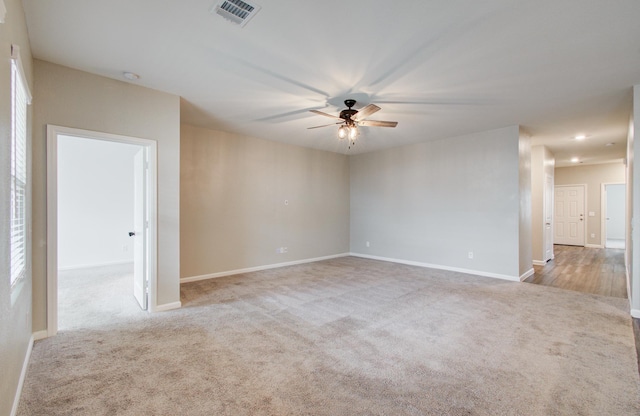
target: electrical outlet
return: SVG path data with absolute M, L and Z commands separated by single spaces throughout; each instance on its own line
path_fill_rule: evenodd
M 474 253 L 471 251 L 468 252 L 468 257 L 469 259 L 473 259 L 474 257 Z
M 595 233 L 591 233 L 591 238 L 595 238 Z
M 366 247 L 370 247 L 370 242 L 368 241 L 366 241 Z
M 282 250 L 283 253 L 287 253 L 288 252 L 288 248 L 287 247 L 283 247 Z

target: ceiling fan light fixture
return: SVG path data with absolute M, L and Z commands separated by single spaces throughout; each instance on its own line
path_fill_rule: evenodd
M 358 131 L 357 126 L 354 125 L 348 128 L 349 132 L 349 138 L 350 140 L 354 140 L 356 139 L 358 135 Z
M 369 104 L 359 110 L 354 110 L 353 107 L 357 102 L 352 99 L 348 99 L 343 102 L 348 108 L 340 112 L 339 116 L 332 115 L 315 109 L 309 110 L 313 113 L 340 121 L 332 124 L 339 124 L 338 133 L 339 139 L 348 139 L 349 143 L 349 149 L 354 145 L 356 140 L 359 135 L 358 125 L 364 126 L 383 127 L 396 127 L 397 122 L 374 120 L 368 120 L 367 117 L 382 109 L 374 104 Z M 307 128 L 312 129 L 331 126 L 331 124 Z
M 343 139 L 347 137 L 349 128 L 347 126 L 343 125 L 338 129 L 338 135 L 339 139 Z

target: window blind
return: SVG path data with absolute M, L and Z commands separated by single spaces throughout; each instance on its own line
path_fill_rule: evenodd
M 27 213 L 26 209 L 27 203 L 27 106 L 31 102 L 21 65 L 17 48 L 13 45 L 12 52 L 11 102 L 12 106 L 11 155 L 11 179 L 10 189 L 11 199 L 10 248 L 10 277 L 12 286 L 25 275 L 27 251 Z

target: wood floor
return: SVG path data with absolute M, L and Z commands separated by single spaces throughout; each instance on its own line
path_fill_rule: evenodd
M 526 282 L 581 292 L 613 297 L 627 298 L 626 277 L 624 259 L 624 250 L 618 249 L 603 249 L 572 246 L 554 245 L 555 258 L 543 266 L 534 266 L 534 275 L 526 279 Z

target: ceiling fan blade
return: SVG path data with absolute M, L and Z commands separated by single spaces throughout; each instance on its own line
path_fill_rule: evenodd
M 312 112 L 316 114 L 323 115 L 323 116 L 341 120 L 341 118 L 337 116 L 332 115 L 318 110 L 309 110 Z
M 325 127 L 332 126 L 336 125 L 343 124 L 343 122 L 337 122 L 339 123 L 334 123 L 323 125 L 311 127 L 306 128 L 308 129 L 313 129 Z
M 358 111 L 354 118 L 356 121 L 361 120 L 359 121 L 363 120 L 370 115 L 382 109 L 376 105 L 372 104 L 369 104 Z
M 478 101 L 457 101 L 453 100 L 425 101 L 393 100 L 377 100 L 378 103 L 386 104 L 415 105 L 424 105 L 443 106 L 447 105 L 458 106 L 464 106 L 481 105 L 490 104 L 490 103 L 477 100 Z
M 311 109 L 306 109 L 296 110 L 292 111 L 268 116 L 253 120 L 254 121 L 258 121 L 262 122 L 263 121 L 274 122 L 287 121 L 287 119 L 293 119 L 297 116 L 301 114 L 306 114 Z
M 365 120 L 361 121 L 358 121 L 358 125 L 365 126 L 386 127 L 396 127 L 398 123 L 398 122 L 387 121 L 369 120 Z

